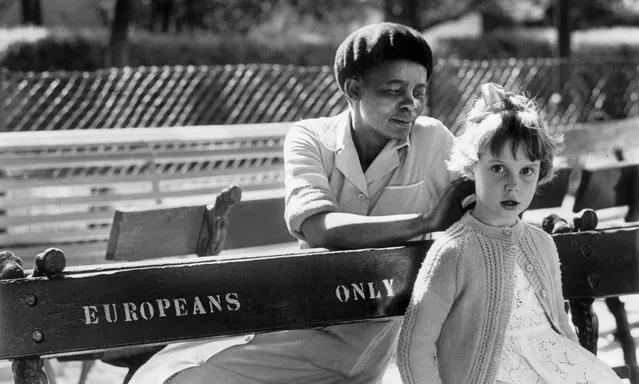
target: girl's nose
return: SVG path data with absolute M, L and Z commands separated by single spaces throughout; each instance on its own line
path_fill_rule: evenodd
M 507 192 L 518 192 L 520 188 L 518 183 L 514 182 L 515 183 L 510 183 L 506 184 L 506 188 Z
M 506 188 L 507 192 L 518 192 L 519 190 L 519 186 L 517 185 L 507 185 Z
M 520 188 L 519 185 L 520 185 L 519 182 L 516 177 L 510 177 L 507 181 L 506 187 L 506 191 L 509 192 L 518 192 Z

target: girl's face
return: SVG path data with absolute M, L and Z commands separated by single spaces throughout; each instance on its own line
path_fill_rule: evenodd
M 521 144 L 513 158 L 512 144 L 509 140 L 503 146 L 499 155 L 494 157 L 489 148 L 480 153 L 479 161 L 473 165 L 471 177 L 475 180 L 476 194 L 476 205 L 472 213 L 475 218 L 491 226 L 511 226 L 515 224 L 518 216 L 529 206 L 536 190 L 539 177 L 540 161 L 532 161 L 526 156 Z
M 361 84 L 361 93 L 355 118 L 357 124 L 360 131 L 366 131 L 369 136 L 376 137 L 381 141 L 392 139 L 405 139 L 409 134 L 415 121 L 423 112 L 426 104 L 427 71 L 425 67 L 414 62 L 402 60 L 392 60 L 380 64 L 372 68 Z

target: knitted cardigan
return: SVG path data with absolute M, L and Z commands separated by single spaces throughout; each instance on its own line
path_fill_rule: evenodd
M 486 225 L 466 213 L 461 220 L 449 228 L 431 247 L 418 274 L 410 304 L 405 315 L 398 346 L 398 365 L 404 384 L 485 384 L 493 384 L 499 367 L 505 332 L 510 316 L 513 297 L 513 269 L 516 261 L 525 271 L 552 326 L 558 333 L 576 341 L 576 335 L 568 323 L 562 292 L 558 255 L 553 239 L 540 229 L 518 220 L 515 226 L 498 228 Z

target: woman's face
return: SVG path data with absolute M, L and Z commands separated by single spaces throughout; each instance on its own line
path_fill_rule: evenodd
M 363 79 L 359 82 L 360 96 L 355 105 L 354 127 L 358 135 L 365 134 L 385 141 L 391 139 L 405 139 L 409 134 L 415 121 L 424 111 L 426 99 L 427 71 L 425 67 L 412 61 L 400 60 L 393 60 L 379 64 L 371 69 Z

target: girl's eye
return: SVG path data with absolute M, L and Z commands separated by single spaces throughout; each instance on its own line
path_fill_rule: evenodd
M 497 173 L 501 173 L 505 172 L 505 167 L 502 165 L 494 165 L 490 168 L 493 172 Z
M 525 176 L 532 176 L 534 174 L 534 170 L 531 168 L 526 168 L 528 167 L 521 169 L 521 173 Z

